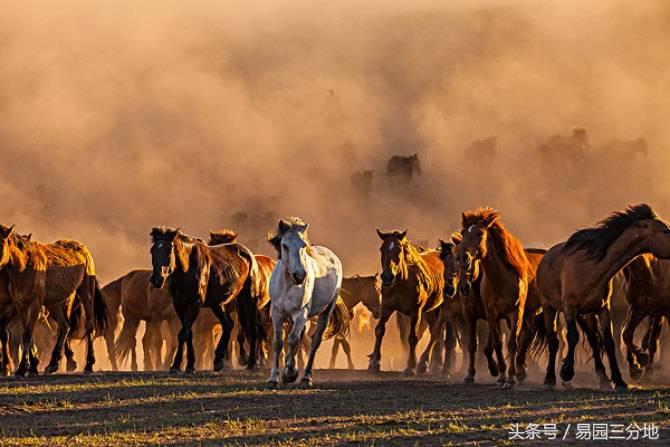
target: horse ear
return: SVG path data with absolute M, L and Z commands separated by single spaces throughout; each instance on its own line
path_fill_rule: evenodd
M 0 227 L 1 231 L 2 229 L 3 237 L 6 238 L 7 238 L 12 235 L 14 231 L 15 225 L 11 225 L 10 227 Z
M 387 237 L 387 233 L 384 232 L 378 228 L 376 228 L 376 230 L 378 237 L 382 240 L 383 240 Z
M 465 226 L 465 224 L 467 217 L 465 212 L 462 212 L 461 214 L 461 218 L 462 226 Z
M 487 229 L 491 227 L 492 224 L 496 221 L 497 217 L 498 216 L 488 216 L 484 222 Z
M 405 229 L 405 230 L 399 233 L 398 235 L 398 239 L 402 240 L 401 241 L 406 239 L 407 233 L 408 233 L 408 229 Z
M 462 234 L 460 232 L 456 231 L 451 234 L 451 241 L 454 245 L 458 245 L 462 242 L 463 238 Z
M 450 252 L 452 247 L 453 247 L 453 244 L 449 242 L 447 242 L 441 239 L 439 239 L 440 247 L 443 253 L 445 253 Z
M 281 219 L 278 223 L 278 228 L 280 233 L 283 233 L 289 230 L 290 228 L 290 224 L 289 224 L 283 219 Z
M 297 231 L 301 233 L 305 233 L 307 230 L 309 226 L 309 224 L 305 223 L 307 224 L 302 225 L 298 227 L 297 226 Z

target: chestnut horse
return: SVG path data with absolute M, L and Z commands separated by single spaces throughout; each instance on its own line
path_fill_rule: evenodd
M 630 377 L 636 380 L 640 378 L 643 373 L 652 372 L 648 368 L 652 365 L 661 330 L 663 318 L 670 319 L 670 261 L 658 259 L 649 254 L 645 254 L 635 259 L 623 270 L 626 280 L 624 284 L 626 299 L 630 305 L 627 320 L 623 334 L 623 340 L 626 346 Z M 647 347 L 646 352 L 641 351 L 634 343 L 634 337 L 635 331 L 644 318 L 652 316 L 648 333 L 644 338 L 644 343 Z
M 574 355 L 579 336 L 577 329 L 580 315 L 596 314 L 600 322 L 605 348 L 611 369 L 611 379 L 620 391 L 628 388 L 622 377 L 617 363 L 610 311 L 613 277 L 640 254 L 650 253 L 659 258 L 665 259 L 670 258 L 670 228 L 667 223 L 660 219 L 648 204 L 640 204 L 612 214 L 595 227 L 579 230 L 566 241 L 555 246 L 548 251 L 539 266 L 536 279 L 542 299 L 549 350 L 548 364 L 545 379 L 545 388 L 555 387 L 555 360 L 558 349 L 555 324 L 557 311 L 562 311 L 566 320 L 568 345 L 568 352 L 560 371 L 562 380 L 569 382 L 574 376 Z
M 519 240 L 504 227 L 498 212 L 490 208 L 482 208 L 475 210 L 462 213 L 462 241 L 457 245 L 455 256 L 461 269 L 470 272 L 478 260 L 481 268 L 480 294 L 489 328 L 491 340 L 497 358 L 498 368 L 498 381 L 505 390 L 511 388 L 517 383 L 517 350 L 522 329 L 533 327 L 536 308 L 525 313 L 529 284 L 534 274 L 534 265 L 529 259 Z M 508 372 L 502 348 L 502 334 L 500 324 L 501 319 L 508 320 L 510 327 L 510 334 L 507 345 L 510 366 Z
M 223 369 L 233 322 L 225 306 L 235 300 L 241 325 L 248 337 L 251 351 L 247 368 L 252 369 L 256 363 L 256 349 L 259 327 L 244 327 L 252 318 L 246 318 L 247 313 L 257 313 L 257 303 L 259 296 L 259 276 L 257 263 L 251 251 L 242 245 L 235 243 L 210 246 L 202 241 L 183 234 L 179 230 L 166 227 L 157 227 L 152 229 L 152 266 L 151 283 L 157 288 L 167 287 L 172 297 L 174 307 L 182 325 L 178 335 L 178 343 L 173 363 L 169 372 L 180 372 L 185 344 L 187 349 L 187 372 L 194 373 L 195 355 L 193 340 L 192 326 L 203 306 L 211 309 L 222 324 L 222 333 L 215 352 L 214 370 L 219 371 Z
M 407 366 L 404 373 L 412 376 L 417 365 L 416 356 L 416 346 L 418 342 L 418 333 L 424 316 L 429 323 L 431 339 L 421 359 L 420 370 L 425 370 L 430 360 L 431 352 L 441 334 L 444 322 L 441 306 L 443 302 L 443 265 L 436 250 L 431 250 L 420 253 L 407 239 L 407 230 L 386 232 L 377 229 L 377 233 L 382 242 L 381 248 L 382 286 L 382 298 L 379 323 L 375 327 L 375 342 L 373 351 L 370 355 L 368 370 L 376 371 L 380 370 L 381 346 L 387 321 L 396 310 L 410 317 L 411 321 L 408 341 L 410 346 Z
M 93 342 L 94 332 L 103 333 L 106 325 L 106 306 L 95 275 L 95 268 L 91 254 L 85 246 L 79 242 L 70 240 L 59 240 L 52 244 L 43 244 L 32 241 L 26 242 L 14 233 L 14 227 L 0 226 L 0 268 L 7 269 L 9 280 L 9 292 L 16 314 L 23 326 L 21 359 L 16 374 L 20 376 L 28 372 L 30 354 L 34 327 L 43 306 L 47 308 L 50 316 L 58 324 L 58 335 L 46 373 L 58 372 L 64 344 L 70 330 L 70 319 L 67 311 L 71 309 L 76 297 L 82 305 L 86 318 L 85 323 L 87 347 L 87 360 L 84 372 L 91 372 L 95 361 Z

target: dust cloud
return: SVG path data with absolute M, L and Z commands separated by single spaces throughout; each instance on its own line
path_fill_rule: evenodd
M 100 277 L 106 282 L 133 268 L 149 266 L 149 228 L 158 224 L 178 225 L 188 234 L 204 237 L 211 228 L 233 227 L 255 251 L 272 253 L 264 235 L 282 215 L 299 215 L 309 222 L 313 241 L 333 248 L 343 259 L 347 275 L 378 270 L 378 242 L 373 228 L 410 228 L 409 238 L 432 245 L 457 227 L 462 210 L 486 204 L 499 208 L 508 227 L 527 245 L 546 247 L 567 237 L 572 231 L 632 202 L 649 201 L 661 215 L 670 216 L 665 176 L 668 164 L 670 97 L 664 92 L 670 81 L 670 6 L 666 1 L 631 2 L 452 2 L 418 1 L 402 7 L 390 1 L 357 2 L 259 1 L 132 2 L 125 0 L 106 4 L 61 0 L 48 3 L 10 0 L 0 13 L 0 220 L 44 242 L 68 236 L 85 242 L 94 253 Z M 389 156 L 416 153 L 420 156 L 423 172 L 404 188 L 392 187 L 385 173 Z M 363 193 L 352 184 L 352 176 L 364 170 L 374 170 L 373 186 Z M 472 143 L 495 137 L 493 149 Z

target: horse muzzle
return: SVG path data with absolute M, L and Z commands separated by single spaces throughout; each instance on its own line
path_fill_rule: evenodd
M 388 270 L 384 270 L 381 276 L 382 285 L 388 287 L 392 285 L 394 281 L 395 277 L 395 276 L 391 271 L 387 269 Z
M 164 287 L 166 282 L 167 277 L 165 277 L 155 273 L 151 275 L 150 281 L 153 286 L 158 289 L 160 289 Z
M 471 290 L 471 286 L 469 282 L 463 281 L 461 282 L 460 282 L 458 287 L 459 291 L 462 295 L 469 295 L 469 294 Z
M 445 284 L 443 291 L 443 297 L 446 298 L 453 298 L 456 294 L 456 289 L 453 285 L 449 284 Z
M 471 258 L 469 254 L 463 254 L 458 256 L 458 262 L 461 268 L 467 270 L 469 270 L 471 266 Z
M 306 277 L 306 273 L 302 272 L 295 272 L 290 275 L 294 285 L 299 286 L 303 284 L 304 284 Z

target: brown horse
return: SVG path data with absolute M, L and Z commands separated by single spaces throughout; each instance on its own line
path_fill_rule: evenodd
M 437 251 L 431 250 L 421 253 L 406 239 L 407 230 L 386 232 L 377 229 L 377 233 L 382 242 L 381 248 L 382 286 L 382 301 L 379 321 L 375 329 L 375 343 L 370 359 L 368 369 L 377 371 L 380 367 L 381 347 L 387 321 L 395 310 L 411 317 L 409 340 L 410 349 L 405 375 L 412 375 L 417 364 L 416 357 L 417 334 L 424 316 L 430 325 L 431 340 L 422 357 L 422 364 L 418 367 L 423 370 L 430 361 L 431 351 L 441 334 L 443 323 L 441 312 L 443 280 L 443 266 Z
M 555 246 L 548 251 L 539 266 L 536 279 L 541 293 L 546 329 L 548 334 L 549 357 L 544 387 L 551 388 L 555 387 L 555 359 L 558 348 L 555 325 L 556 313 L 562 311 L 566 320 L 568 344 L 568 351 L 560 372 L 562 379 L 567 382 L 574 377 L 574 353 L 579 337 L 577 326 L 580 316 L 587 314 L 596 314 L 603 329 L 603 339 L 611 370 L 611 378 L 617 389 L 627 389 L 617 363 L 610 311 L 610 298 L 612 291 L 612 280 L 614 276 L 640 254 L 650 253 L 659 258 L 670 259 L 670 227 L 658 217 L 648 204 L 640 204 L 612 214 L 594 227 L 577 231 L 566 241 Z
M 480 287 L 481 275 L 479 275 L 479 261 L 476 261 L 470 273 L 458 268 L 455 258 L 455 246 L 460 243 L 462 239 L 459 233 L 453 233 L 451 242 L 440 241 L 440 257 L 444 266 L 444 279 L 445 283 L 443 293 L 446 299 L 453 299 L 458 293 L 463 321 L 464 337 L 467 343 L 468 355 L 468 373 L 464 380 L 466 384 L 474 383 L 474 378 L 476 373 L 475 362 L 475 357 L 477 349 L 477 338 L 483 336 L 477 332 L 477 320 L 486 320 L 483 302 L 480 295 Z M 494 377 L 498 375 L 498 366 L 493 356 L 493 349 L 489 330 L 484 348 L 484 353 L 487 360 L 490 373 Z M 461 276 L 468 274 L 467 278 Z
M 379 318 L 381 298 L 381 288 L 378 274 L 363 276 L 356 275 L 343 278 L 340 295 L 350 314 L 350 322 L 353 318 L 353 310 L 360 302 L 369 311 L 375 319 Z M 335 367 L 336 358 L 340 347 L 341 346 L 346 355 L 349 369 L 354 369 L 354 365 L 351 356 L 351 346 L 347 337 L 336 334 L 331 352 L 330 365 L 331 370 Z
M 106 323 L 106 307 L 95 276 L 95 268 L 91 254 L 85 246 L 77 241 L 61 240 L 51 244 L 44 244 L 31 241 L 26 244 L 14 233 L 14 227 L 0 226 L 0 267 L 8 270 L 10 296 L 18 317 L 23 325 L 24 330 L 22 338 L 22 355 L 16 374 L 23 375 L 28 372 L 29 354 L 32 343 L 33 330 L 42 307 L 46 307 L 50 315 L 58 324 L 58 336 L 50 362 L 45 372 L 49 373 L 58 371 L 64 343 L 70 329 L 68 312 L 77 296 L 82 306 L 86 317 L 87 362 L 84 371 L 91 372 L 95 361 L 93 342 L 93 332 L 103 333 Z
M 260 293 L 258 265 L 254 256 L 246 247 L 236 243 L 209 246 L 199 239 L 195 239 L 183 234 L 177 229 L 162 227 L 152 229 L 152 267 L 151 283 L 157 288 L 162 288 L 167 285 L 173 300 L 173 304 L 182 324 L 178 337 L 178 346 L 170 372 L 180 371 L 183 355 L 184 345 L 187 345 L 187 372 L 194 372 L 195 354 L 193 343 L 192 325 L 198 316 L 201 307 L 210 307 L 222 325 L 222 334 L 215 352 L 214 370 L 218 371 L 223 369 L 233 322 L 225 306 L 235 300 L 241 325 L 248 337 L 250 349 L 248 368 L 253 368 L 256 363 L 256 348 L 262 328 L 260 328 L 257 304 L 260 299 Z
M 670 319 L 670 261 L 656 258 L 649 254 L 645 254 L 635 259 L 623 270 L 626 280 L 624 284 L 626 299 L 630 305 L 627 321 L 623 333 L 623 340 L 626 346 L 630 377 L 637 380 L 646 372 L 651 371 L 646 369 L 652 365 L 660 335 L 663 318 Z M 645 317 L 652 317 L 649 334 L 644 337 L 644 342 L 647 346 L 647 352 L 641 351 L 634 343 L 634 332 Z
M 146 325 L 145 333 L 142 341 L 144 356 L 144 371 L 160 370 L 168 366 L 161 361 L 161 351 L 163 340 L 161 333 L 161 326 L 164 322 L 169 328 L 170 337 L 166 353 L 166 362 L 171 359 L 176 349 L 176 334 L 179 328 L 179 321 L 176 313 L 172 305 L 172 297 L 166 289 L 158 289 L 152 286 L 150 282 L 152 271 L 145 269 L 138 269 L 130 272 L 120 278 L 121 286 L 119 291 L 121 308 L 124 320 L 122 329 L 115 343 L 115 353 L 120 362 L 124 362 L 127 357 L 131 355 L 131 371 L 137 371 L 136 336 L 140 322 L 144 321 Z
M 259 279 L 258 283 L 259 287 L 259 298 L 257 304 L 260 321 L 253 324 L 259 324 L 263 328 L 262 337 L 259 337 L 259 345 L 257 348 L 258 360 L 262 366 L 268 362 L 269 344 L 272 338 L 272 323 L 270 312 L 269 280 L 276 263 L 276 261 L 267 256 L 261 255 L 254 255 L 258 266 Z M 213 245 L 237 243 L 238 233 L 232 230 L 226 229 L 210 231 L 210 239 L 207 245 Z M 246 364 L 248 359 L 245 349 L 245 343 L 246 335 L 241 329 L 238 333 L 239 356 L 240 362 Z
M 530 281 L 534 275 L 534 268 L 520 242 L 504 226 L 497 211 L 490 208 L 481 208 L 475 211 L 464 212 L 462 216 L 462 240 L 456 249 L 456 258 L 461 269 L 471 271 L 476 261 L 480 261 L 481 273 L 480 294 L 489 328 L 491 340 L 497 358 L 498 368 L 498 381 L 503 388 L 512 388 L 517 382 L 517 349 L 523 327 L 532 327 L 534 312 L 524 314 Z M 501 319 L 508 320 L 510 327 L 510 334 L 507 345 L 510 363 L 508 373 L 502 348 L 502 334 L 500 324 Z

